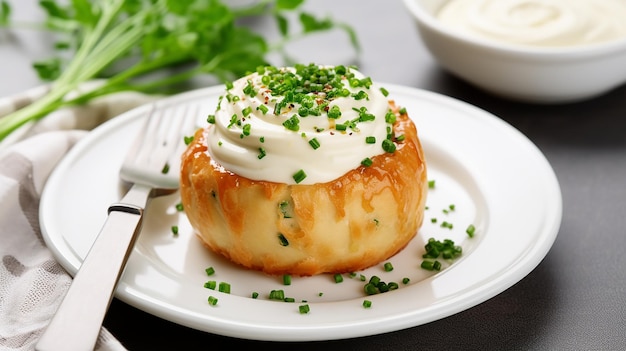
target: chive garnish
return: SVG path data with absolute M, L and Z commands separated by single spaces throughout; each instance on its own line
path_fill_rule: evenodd
M 259 154 L 257 156 L 258 159 L 261 159 L 265 157 L 266 156 L 266 152 L 264 148 L 261 147 L 257 150 L 259 150 Z
M 310 146 L 314 149 L 318 149 L 321 146 L 317 138 L 314 138 L 310 140 L 309 141 Z
M 306 305 L 300 305 L 299 308 L 299 313 L 302 314 L 308 314 L 310 312 L 310 308 L 308 304 L 304 304 Z
M 296 183 L 299 183 L 303 181 L 306 177 L 307 176 L 305 172 L 301 169 L 293 175 L 293 178 Z
M 475 227 L 473 224 L 471 224 L 467 227 L 466 232 L 470 238 L 472 238 L 474 237 L 476 228 Z
M 242 115 L 245 117 L 246 117 L 252 112 L 252 108 L 249 106 L 245 107 L 242 111 Z
M 271 290 L 269 297 L 270 300 L 278 300 L 283 301 L 285 297 L 284 292 L 283 290 Z
M 278 236 L 279 242 L 281 245 L 282 246 L 288 246 L 289 244 L 289 243 L 285 236 L 281 233 L 279 233 Z
M 387 272 L 389 272 L 393 270 L 393 266 L 392 263 L 388 262 L 387 261 L 384 265 L 384 270 Z
M 386 139 L 384 141 L 383 139 L 382 146 L 383 150 L 389 153 L 394 153 L 396 149 L 396 147 L 392 140 Z
M 218 291 L 224 293 L 230 294 L 231 288 L 230 284 L 225 282 L 220 282 L 218 287 Z
M 257 108 L 257 110 L 259 110 L 264 114 L 266 114 L 269 110 L 269 108 L 267 106 L 263 105 L 259 105 Z

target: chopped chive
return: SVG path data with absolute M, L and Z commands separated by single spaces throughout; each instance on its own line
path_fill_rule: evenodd
M 205 271 L 208 276 L 210 276 L 214 274 L 215 272 L 215 270 L 212 266 L 207 268 L 206 267 Z
M 299 308 L 299 313 L 302 314 L 308 314 L 310 312 L 310 308 L 308 304 L 304 304 L 306 305 L 300 305 Z
M 217 282 L 213 280 L 205 282 L 204 287 L 209 289 L 214 290 L 216 288 L 217 284 Z
M 339 283 L 343 282 L 343 276 L 340 274 L 334 274 L 334 279 L 335 283 Z
M 313 149 L 318 149 L 320 147 L 320 143 L 316 138 L 312 138 L 314 139 L 309 140 L 309 143 Z
M 252 112 L 252 108 L 250 106 L 246 106 L 248 107 L 245 107 L 242 111 L 243 116 L 246 117 Z
M 251 125 L 249 124 L 245 124 L 242 129 L 242 133 L 244 136 L 248 136 L 250 135 Z
M 375 144 L 376 142 L 376 138 L 373 136 L 367 136 L 365 139 L 366 143 L 369 144 Z
M 384 139 L 382 143 L 382 146 L 383 150 L 389 153 L 392 153 L 396 151 L 396 147 L 392 140 L 386 139 Z
M 328 110 L 327 114 L 329 118 L 336 119 L 340 117 L 341 116 L 341 112 L 340 108 L 336 105 L 334 105 Z
M 166 163 L 163 167 L 161 171 L 162 174 L 167 174 L 169 172 L 170 168 L 170 167 L 169 163 Z
M 230 129 L 232 126 L 237 124 L 238 120 L 238 119 L 236 114 L 232 114 L 231 119 L 230 118 L 229 125 L 226 127 Z
M 296 116 L 298 115 L 293 115 L 292 117 L 286 120 L 282 123 L 285 128 L 292 131 L 298 131 L 299 129 L 299 118 Z
M 390 111 L 385 115 L 385 119 L 386 123 L 393 124 L 396 122 L 396 114 L 391 111 Z
M 384 87 L 380 87 L 380 90 L 382 94 L 386 97 L 390 94 L 389 93 Z
M 279 233 L 278 236 L 279 241 L 282 246 L 288 246 L 289 244 L 289 243 L 286 237 L 281 233 Z
M 266 114 L 269 110 L 269 108 L 265 105 L 259 105 L 257 108 L 257 110 L 259 110 L 264 114 Z
M 184 211 L 184 207 L 182 203 L 180 203 L 180 202 L 176 204 L 175 207 L 178 212 L 180 212 Z
M 178 235 L 179 231 L 179 227 L 175 225 L 173 225 L 172 227 L 171 225 L 171 230 L 173 235 L 176 236 Z
M 184 141 L 185 145 L 189 145 L 194 139 L 194 136 L 184 136 Z
M 403 284 L 408 284 L 410 281 L 411 280 L 407 277 L 406 277 L 402 279 Z
M 472 238 L 474 237 L 476 228 L 475 227 L 473 224 L 471 224 L 467 227 L 466 232 L 470 238 Z
M 230 284 L 225 282 L 220 282 L 218 287 L 218 291 L 224 293 L 230 294 L 231 288 Z
M 291 285 L 291 276 L 292 275 L 287 274 L 283 275 L 282 279 L 283 281 L 283 285 Z
M 305 172 L 301 169 L 293 175 L 293 178 L 296 183 L 299 183 L 303 181 L 306 177 L 307 176 Z
M 364 300 L 362 305 L 363 305 L 364 308 L 371 308 L 372 304 L 373 303 L 369 300 Z
M 370 283 L 366 283 L 364 287 L 364 292 L 368 295 L 373 295 L 378 293 L 379 292 L 375 284 Z
M 435 187 L 435 180 L 429 180 L 428 183 L 428 188 L 430 189 L 434 189 Z
M 357 93 L 352 95 L 353 96 L 355 100 L 361 100 L 366 99 L 364 100 L 369 100 L 369 96 L 368 95 L 365 91 L 361 90 Z
M 453 224 L 449 222 L 445 221 L 443 221 L 440 226 L 443 228 L 453 229 Z
M 269 295 L 269 299 L 274 300 L 284 300 L 285 297 L 284 292 L 283 290 L 271 290 L 270 294 Z
M 279 203 L 279 208 L 284 219 L 285 218 L 292 218 L 292 216 L 289 212 L 289 202 L 287 201 L 283 201 Z
M 213 296 L 209 296 L 208 299 L 208 301 L 209 305 L 214 306 L 216 306 L 218 302 L 218 299 L 217 298 Z
M 257 299 L 259 295 L 259 293 L 257 292 L 253 292 L 251 295 L 251 296 L 253 299 Z
M 258 159 L 261 159 L 265 157 L 266 156 L 266 152 L 264 148 L 261 147 L 257 150 L 259 150 L 259 154 L 257 156 Z
M 365 166 L 366 167 L 372 166 L 373 162 L 369 157 L 367 158 L 366 158 L 361 161 L 361 165 Z
M 282 301 L 286 302 L 291 303 L 295 302 L 295 298 L 291 297 L 284 297 L 286 298 Z
M 387 272 L 393 271 L 393 266 L 391 262 L 386 262 L 384 265 L 384 270 Z
M 421 268 L 431 271 L 439 271 L 441 268 L 441 264 L 439 261 L 435 260 L 434 261 L 430 260 L 423 260 L 421 264 Z

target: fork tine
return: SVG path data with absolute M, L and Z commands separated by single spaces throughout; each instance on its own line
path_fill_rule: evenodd
M 133 152 L 131 152 L 125 162 L 137 166 L 160 171 L 166 165 L 172 166 L 176 164 L 175 160 L 183 150 L 184 144 L 184 136 L 188 133 L 192 132 L 196 114 L 197 106 L 184 105 L 168 109 L 158 109 L 154 107 L 150 110 L 140 133 L 141 137 L 137 139 Z

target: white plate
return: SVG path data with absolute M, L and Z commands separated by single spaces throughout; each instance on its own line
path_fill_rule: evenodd
M 175 211 L 178 195 L 155 199 L 150 205 L 143 230 L 118 287 L 116 297 L 131 305 L 160 317 L 192 328 L 223 335 L 249 339 L 283 341 L 299 341 L 348 338 L 376 334 L 416 326 L 454 314 L 487 300 L 522 279 L 544 258 L 556 238 L 562 215 L 562 202 L 559 184 L 550 165 L 535 145 L 510 125 L 478 108 L 438 94 L 387 84 L 387 88 L 398 104 L 406 107 L 417 125 L 429 165 L 429 178 L 437 184 L 428 194 L 425 222 L 418 235 L 403 251 L 389 260 L 395 269 L 387 273 L 380 265 L 358 273 L 355 278 L 345 274 L 343 283 L 336 284 L 332 275 L 293 278 L 291 286 L 282 285 L 282 279 L 242 269 L 204 249 L 193 233 L 184 215 Z M 128 146 L 138 131 L 147 108 L 139 108 L 116 118 L 96 129 L 72 149 L 53 172 L 42 195 L 40 215 L 41 227 L 47 244 L 61 264 L 72 274 L 76 272 L 105 219 L 107 206 L 121 197 L 122 189 L 117 173 Z M 463 247 L 463 256 L 436 274 L 420 268 L 425 240 L 431 237 L 441 239 L 450 238 Z M 222 87 L 211 87 L 160 100 L 158 108 L 177 110 L 187 105 L 197 109 L 200 123 L 214 110 Z M 368 278 L 375 274 L 385 282 L 398 281 L 400 289 L 377 295 L 365 296 L 360 274 Z M 227 294 L 205 288 L 204 283 L 209 280 L 230 283 L 232 291 Z M 296 298 L 295 304 L 268 300 L 269 291 L 283 289 L 286 296 Z M 470 223 L 477 227 L 475 238 L 470 238 L 464 231 Z M 298 313 L 304 299 L 311 309 L 308 314 Z M 219 298 L 216 306 L 208 305 L 209 295 Z M 205 268 L 215 267 L 215 276 L 206 276 Z M 172 234 L 171 225 L 179 225 L 179 236 Z M 443 220 L 453 224 L 453 229 L 440 227 Z M 371 309 L 362 307 L 365 299 L 372 301 Z M 451 203 L 456 210 L 444 213 Z M 253 291 L 260 294 L 256 300 L 250 297 Z M 401 283 L 404 277 L 411 279 L 408 284 Z

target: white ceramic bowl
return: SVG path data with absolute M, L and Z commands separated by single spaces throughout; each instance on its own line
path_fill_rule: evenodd
M 419 33 L 425 45 L 443 68 L 482 89 L 497 95 L 520 101 L 535 103 L 566 103 L 588 99 L 605 93 L 621 85 L 626 83 L 626 39 L 598 44 L 555 48 L 547 48 L 505 44 L 479 38 L 450 30 L 435 17 L 436 12 L 449 0 L 404 0 L 405 6 L 415 19 Z

